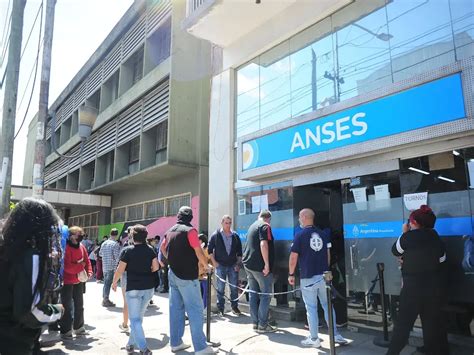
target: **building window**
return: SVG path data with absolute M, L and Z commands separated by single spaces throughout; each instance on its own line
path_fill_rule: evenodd
M 139 205 L 128 206 L 127 209 L 127 221 L 133 221 L 142 220 L 143 218 L 143 204 L 137 204 Z
M 140 50 L 139 50 L 133 55 L 131 59 L 132 71 L 132 85 L 142 79 L 143 75 L 143 66 L 144 52 L 143 45 Z
M 148 38 L 148 46 L 147 63 L 146 72 L 148 72 L 168 58 L 170 56 L 171 38 L 171 16 Z
M 78 226 L 83 228 L 85 234 L 87 234 L 90 240 L 96 240 L 98 236 L 98 232 L 99 212 L 94 212 L 92 213 L 69 217 L 68 222 L 68 226 Z
M 140 142 L 140 138 L 136 136 L 129 144 L 129 174 L 133 174 L 139 170 L 139 162 Z
M 162 163 L 162 162 L 166 161 L 167 145 L 168 122 L 167 120 L 163 122 L 161 122 L 157 127 L 156 146 L 156 164 Z
M 125 222 L 126 211 L 126 207 L 119 207 L 121 208 L 116 208 L 112 209 L 112 223 Z
M 186 194 L 182 195 L 169 198 L 166 199 L 166 215 L 169 216 L 176 216 L 181 206 L 191 206 L 191 194 Z
M 145 219 L 159 218 L 165 216 L 165 199 L 160 199 L 162 200 L 158 200 L 145 203 Z

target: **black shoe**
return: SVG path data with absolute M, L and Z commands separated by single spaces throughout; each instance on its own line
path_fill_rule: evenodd
M 167 289 L 163 289 L 158 292 L 160 293 L 168 293 L 168 290 Z
M 253 326 L 253 330 L 256 331 L 258 330 L 258 324 L 254 323 Z
M 111 302 L 110 300 L 106 299 L 107 300 L 103 300 L 102 305 L 104 307 L 115 307 L 115 303 Z
M 240 316 L 242 314 L 238 307 L 232 307 L 232 311 L 234 315 Z
M 263 327 L 261 326 L 258 327 L 257 332 L 260 333 L 267 333 L 276 332 L 278 330 L 277 328 L 272 326 L 269 324 L 267 324 L 267 325 Z
M 223 316 L 225 316 L 225 312 L 224 309 L 218 309 L 218 315 Z

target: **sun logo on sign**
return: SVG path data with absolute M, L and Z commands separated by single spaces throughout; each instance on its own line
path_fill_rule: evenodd
M 242 162 L 243 170 L 245 170 L 253 168 L 256 166 L 258 158 L 258 147 L 256 141 L 251 141 L 249 142 L 243 143 L 242 148 Z

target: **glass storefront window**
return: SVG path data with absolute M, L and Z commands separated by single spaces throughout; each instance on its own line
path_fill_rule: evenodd
M 448 0 L 439 0 L 435 1 L 423 0 L 399 1 L 388 2 L 387 11 L 389 33 L 392 37 L 390 41 L 394 82 L 399 81 L 431 69 L 454 62 L 454 50 L 449 5 Z
M 433 210 L 437 217 L 435 228 L 445 243 L 447 252 L 447 270 L 449 274 L 449 301 L 464 302 L 471 302 L 474 298 L 474 275 L 463 269 L 462 265 L 464 245 L 463 236 L 473 236 L 472 203 L 472 189 L 468 186 L 470 157 L 473 153 L 473 149 L 468 149 L 442 153 L 402 161 L 400 176 L 402 195 L 427 193 L 427 203 Z M 404 219 L 408 218 L 410 212 L 404 203 Z
M 261 129 L 275 124 L 285 120 L 291 117 L 290 92 L 291 87 L 290 80 L 290 69 L 289 42 L 286 41 L 260 56 L 259 60 L 260 66 L 260 121 Z
M 470 0 L 450 0 L 450 7 L 454 37 L 454 42 L 456 53 L 456 59 L 459 60 L 474 56 L 474 3 Z
M 333 82 L 325 77 L 325 73 L 334 73 L 334 61 L 333 38 L 331 31 L 331 18 L 327 18 L 290 39 L 291 85 L 291 108 L 292 116 L 295 117 L 308 113 L 335 102 L 335 94 Z
M 236 114 L 238 118 L 236 128 L 237 136 L 241 136 L 250 133 L 254 132 L 260 129 L 260 72 L 260 67 L 257 58 L 256 60 L 248 64 L 240 69 L 237 74 L 237 110 Z
M 283 121 L 361 94 L 372 92 L 384 86 L 454 62 L 474 55 L 474 4 L 468 0 L 415 0 L 411 1 L 395 0 L 391 1 L 376 0 L 372 1 L 356 1 L 259 56 L 237 70 L 236 128 L 237 138 Z
M 366 14 L 366 7 L 356 3 L 334 14 L 333 19 L 333 28 L 335 35 L 335 48 L 338 62 L 337 71 L 332 74 L 339 101 L 353 97 L 363 93 L 372 91 L 385 85 L 392 83 L 390 60 L 390 41 L 392 37 L 388 32 L 385 6 L 353 22 L 351 20 L 359 17 L 358 13 Z
M 376 263 L 385 262 L 385 284 L 387 294 L 399 294 L 401 280 L 398 263 L 391 253 L 391 247 L 396 239 L 400 234 L 403 218 L 402 201 L 400 192 L 399 171 L 392 171 L 353 178 L 343 184 L 342 191 L 344 230 L 347 279 L 348 290 L 364 292 L 370 289 L 372 279 L 377 273 Z

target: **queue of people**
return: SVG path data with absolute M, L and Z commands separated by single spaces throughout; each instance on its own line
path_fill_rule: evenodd
M 176 224 L 160 239 L 152 236 L 153 242 L 147 243 L 148 233 L 145 226 L 137 225 L 127 231 L 128 243 L 117 243 L 118 230 L 112 229 L 108 240 L 103 243 L 98 254 L 102 259 L 104 274 L 103 307 L 114 306 L 109 297 L 111 287 L 115 292 L 120 282 L 128 309 L 120 328 L 130 332 L 126 350 L 131 355 L 136 348 L 142 354 L 151 354 L 146 341 L 143 322 L 145 312 L 159 283 L 158 270 L 166 264 L 168 268 L 170 344 L 172 353 L 191 347 L 183 341 L 186 317 L 189 321 L 193 348 L 196 354 L 214 354 L 214 350 L 207 345 L 203 329 L 204 296 L 200 291 L 208 281 L 205 276 L 214 265 L 217 277 L 217 309 L 224 316 L 226 280 L 230 285 L 230 300 L 232 312 L 239 316 L 237 285 L 241 262 L 246 270 L 250 293 L 250 314 L 255 332 L 260 333 L 276 332 L 277 328 L 269 323 L 269 308 L 273 284 L 273 269 L 275 254 L 270 211 L 263 209 L 248 231 L 246 244 L 243 249 L 239 236 L 231 229 L 233 219 L 226 214 L 221 221 L 221 227 L 213 233 L 207 246 L 207 236 L 198 233 L 192 225 L 193 213 L 190 207 L 184 206 L 179 209 Z M 84 318 L 83 294 L 93 271 L 86 244 L 81 242 L 84 237 L 84 229 L 72 225 L 67 232 L 65 246 L 61 247 L 61 221 L 50 204 L 36 199 L 23 199 L 13 210 L 3 226 L 0 241 L 0 277 L 6 291 L 0 292 L 0 354 L 32 354 L 41 333 L 41 326 L 59 320 L 61 339 L 71 339 L 87 335 Z M 399 354 L 407 342 L 409 333 L 417 316 L 421 316 L 426 353 L 432 354 L 449 354 L 446 331 L 440 315 L 443 301 L 441 275 L 441 265 L 446 259 L 444 246 L 434 228 L 436 217 L 428 206 L 423 206 L 410 214 L 409 224 L 403 225 L 403 233 L 393 246 L 392 253 L 402 259 L 403 286 L 400 298 L 400 312 L 387 355 Z M 300 285 L 309 325 L 309 336 L 301 342 L 302 346 L 319 348 L 318 300 L 321 304 L 327 324 L 329 312 L 335 312 L 328 305 L 322 273 L 329 269 L 331 242 L 329 236 L 315 225 L 315 212 L 306 207 L 299 212 L 300 230 L 295 236 L 290 250 L 288 284 L 295 285 L 295 270 L 299 269 Z M 62 272 L 64 283 L 60 292 L 61 304 L 53 302 L 58 282 L 54 282 Z M 340 344 L 348 343 L 334 325 L 335 342 Z

